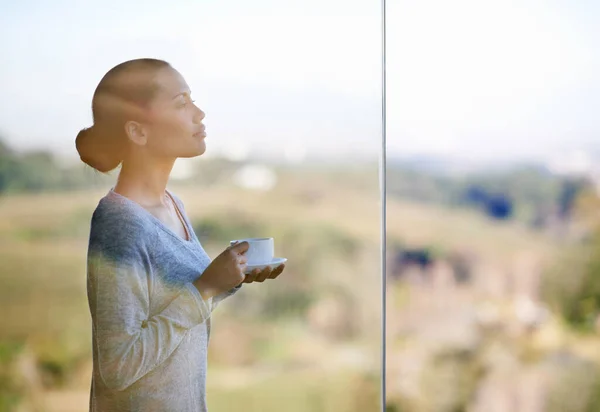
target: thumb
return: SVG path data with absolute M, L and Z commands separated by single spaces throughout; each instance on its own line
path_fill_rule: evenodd
M 249 244 L 247 241 L 243 241 L 243 242 L 236 243 L 232 248 L 232 249 L 241 254 L 244 254 L 249 248 Z

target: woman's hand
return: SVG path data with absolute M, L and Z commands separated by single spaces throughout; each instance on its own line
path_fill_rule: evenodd
M 247 274 L 243 282 L 241 283 L 263 282 L 267 279 L 274 279 L 278 277 L 283 271 L 285 267 L 285 264 L 282 264 L 272 270 L 270 266 L 265 267 L 262 271 L 258 268 Z
M 244 273 L 247 267 L 247 258 L 245 254 L 249 247 L 249 242 L 241 242 L 230 246 L 217 257 L 211 263 L 202 274 L 194 283 L 194 284 L 205 300 L 213 296 L 215 296 L 227 291 L 237 286 L 243 282 L 245 278 Z

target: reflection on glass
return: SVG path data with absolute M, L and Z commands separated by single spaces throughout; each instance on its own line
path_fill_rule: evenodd
M 572 3 L 545 3 L 526 1 L 517 7 L 508 3 L 428 1 L 388 5 L 388 82 L 387 325 L 387 402 L 389 411 L 553 412 L 599 410 L 600 367 L 599 347 L 600 307 L 598 236 L 598 142 L 591 139 L 600 132 L 596 119 L 599 81 L 597 44 L 599 8 Z

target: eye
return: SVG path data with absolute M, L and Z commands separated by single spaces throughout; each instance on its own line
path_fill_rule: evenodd
M 179 105 L 180 109 L 181 108 L 187 107 L 190 102 L 193 103 L 195 103 L 195 100 L 186 100 L 182 102 Z

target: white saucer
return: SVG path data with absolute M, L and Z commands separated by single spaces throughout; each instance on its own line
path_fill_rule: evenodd
M 247 265 L 246 274 L 248 274 L 253 271 L 253 270 L 258 268 L 258 269 L 262 270 L 268 266 L 270 266 L 272 270 L 279 266 L 287 261 L 287 258 L 274 258 L 270 263 Z

